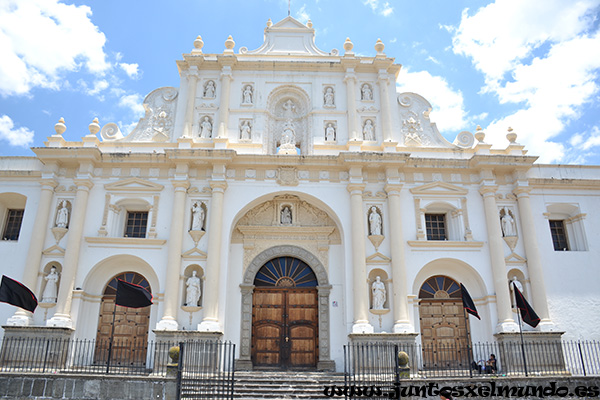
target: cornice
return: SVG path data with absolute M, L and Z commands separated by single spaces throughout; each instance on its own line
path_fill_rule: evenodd
M 430 248 L 440 248 L 440 250 L 444 250 L 450 248 L 479 248 L 483 247 L 484 242 L 476 241 L 437 241 L 420 240 L 416 241 L 407 241 L 408 245 L 412 247 L 423 248 L 423 247 Z
M 127 247 L 134 248 L 149 246 L 161 246 L 165 244 L 167 240 L 161 239 L 138 238 L 120 237 L 85 237 L 85 241 L 92 244 L 101 244 L 109 246 Z

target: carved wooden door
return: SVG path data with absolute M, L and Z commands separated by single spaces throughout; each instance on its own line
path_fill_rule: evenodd
M 263 289 L 256 288 L 254 293 L 253 302 L 252 357 L 254 366 L 290 368 L 307 367 L 305 368 L 315 367 L 318 355 L 318 315 L 317 290 L 312 288 L 302 289 L 298 288 L 282 289 L 277 288 Z
M 105 290 L 101 305 L 96 341 L 95 362 L 107 362 L 111 334 L 113 323 L 113 312 L 115 310 L 113 343 L 111 355 L 111 365 L 140 365 L 144 363 L 146 358 L 147 344 L 150 314 L 150 307 L 139 308 L 115 307 L 116 281 L 120 279 L 142 286 L 150 290 L 148 283 L 141 275 L 131 272 L 121 274 L 110 281 Z
M 424 368 L 464 368 L 470 365 L 467 342 L 467 325 L 460 297 L 460 288 L 454 281 L 447 277 L 438 276 L 429 279 L 423 286 L 420 292 L 421 299 L 419 304 L 421 335 L 423 350 Z

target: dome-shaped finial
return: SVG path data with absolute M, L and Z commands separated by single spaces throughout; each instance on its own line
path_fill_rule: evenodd
M 273 24 L 270 18 L 269 18 L 267 22 L 267 28 L 270 28 Z
M 382 39 L 377 39 L 377 41 L 375 45 L 375 49 L 378 55 L 379 54 L 383 54 L 383 51 L 385 47 L 384 43 L 380 40 Z
M 89 124 L 88 128 L 90 132 L 90 134 L 95 136 L 100 130 L 100 127 L 98 118 L 97 117 Z
M 67 128 L 66 129 L 65 121 L 63 117 L 61 117 L 58 122 L 59 123 L 56 123 L 54 127 L 57 135 L 61 135 L 65 132 Z
M 345 52 L 351 52 L 353 48 L 353 44 L 349 37 L 347 37 L 343 45 Z
M 475 137 L 480 143 L 484 143 L 485 135 L 485 133 L 479 124 L 476 129 Z
M 312 28 L 313 26 L 313 24 L 311 20 L 310 19 L 306 22 L 308 23 L 306 24 L 308 28 Z
M 204 43 L 200 35 L 199 34 L 195 40 L 194 39 L 193 45 L 194 43 L 195 52 L 202 52 L 202 49 L 204 45 Z
M 225 42 L 225 46 L 228 51 L 232 52 L 235 45 L 235 43 L 231 35 L 230 34 Z
M 506 137 L 509 141 L 511 145 L 512 144 L 516 143 L 517 135 L 510 126 L 508 129 L 508 133 L 506 136 Z

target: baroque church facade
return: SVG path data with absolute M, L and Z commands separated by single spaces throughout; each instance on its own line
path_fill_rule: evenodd
M 200 36 L 194 42 L 194 49 L 177 62 L 182 85 L 155 89 L 144 101 L 146 114 L 126 137 L 116 124 L 93 121 L 79 143 L 64 140 L 66 122 L 59 121 L 44 147 L 32 149 L 36 157 L 0 157 L 0 253 L 4 259 L 0 272 L 24 283 L 36 293 L 41 305 L 33 314 L 3 305 L 4 335 L 41 335 L 103 340 L 110 336 L 116 278 L 146 287 L 154 296 L 154 305 L 142 310 L 120 310 L 114 333 L 131 340 L 175 340 L 183 338 L 220 338 L 237 343 L 237 367 L 303 367 L 330 370 L 343 368 L 343 345 L 350 341 L 391 341 L 426 345 L 508 340 L 519 332 L 510 283 L 515 281 L 542 320 L 537 329 L 528 329 L 529 338 L 600 339 L 597 321 L 584 315 L 600 315 L 599 278 L 593 267 L 600 254 L 592 238 L 600 236 L 600 167 L 541 165 L 519 144 L 517 134 L 509 129 L 506 149 L 491 149 L 482 130 L 460 132 L 453 144 L 445 140 L 429 117 L 431 104 L 416 93 L 397 93 L 396 77 L 402 67 L 384 53 L 384 44 L 377 40 L 374 57 L 358 57 L 349 38 L 343 45 L 343 53 L 317 49 L 311 21 L 305 25 L 290 17 L 275 24 L 267 22 L 263 45 L 256 50 L 238 49 L 230 36 L 221 54 L 205 54 Z M 483 320 L 464 318 L 459 283 L 468 288 Z

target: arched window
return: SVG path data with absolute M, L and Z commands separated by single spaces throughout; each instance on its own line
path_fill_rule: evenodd
M 299 259 L 288 257 L 281 257 L 268 261 L 257 273 L 253 284 L 258 287 L 313 287 L 317 286 L 317 279 L 314 273 L 310 267 Z

